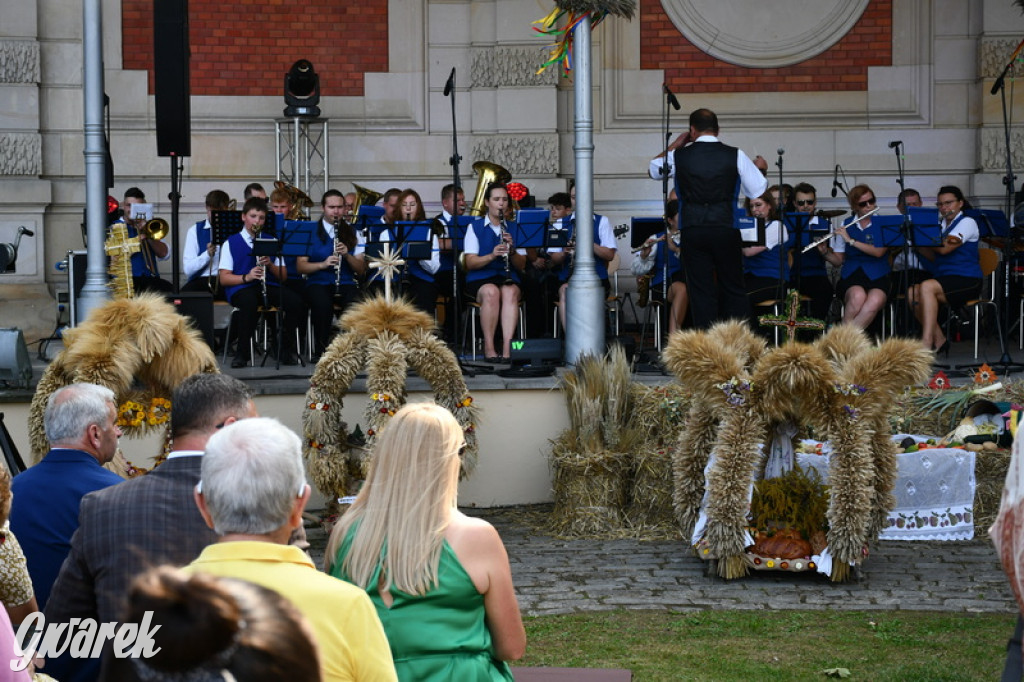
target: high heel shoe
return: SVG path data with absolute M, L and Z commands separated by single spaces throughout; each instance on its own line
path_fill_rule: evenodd
M 936 356 L 941 355 L 946 358 L 948 358 L 950 349 L 950 341 L 947 339 L 942 345 L 935 350 Z

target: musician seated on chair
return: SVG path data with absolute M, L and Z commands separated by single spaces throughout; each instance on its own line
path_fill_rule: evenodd
M 601 281 L 607 298 L 611 290 L 609 280 L 608 265 L 616 255 L 617 249 L 617 242 L 609 221 L 608 217 L 593 213 L 593 242 L 594 264 L 596 274 Z M 561 279 L 563 283 L 559 288 L 559 310 L 561 325 L 565 328 L 566 293 L 573 266 L 575 248 L 567 248 L 565 260 L 562 267 Z M 574 245 L 577 240 L 576 225 L 576 188 L 574 183 L 570 189 L 570 199 L 572 206 L 572 213 L 567 217 L 563 219 L 563 223 L 568 225 L 568 237 L 569 243 Z
M 506 361 L 510 356 L 511 342 L 518 321 L 521 292 L 519 271 L 525 266 L 525 255 L 516 253 L 511 235 L 505 230 L 505 214 L 509 201 L 506 185 L 495 182 L 487 186 L 484 196 L 485 214 L 473 222 L 465 237 L 466 295 L 480 305 L 480 321 L 483 337 L 485 359 L 492 361 Z M 502 351 L 499 355 L 495 347 L 495 337 L 500 319 L 502 334 Z
M 296 329 L 305 316 L 305 309 L 301 300 L 293 291 L 279 285 L 288 278 L 283 258 L 278 257 L 272 262 L 269 256 L 256 257 L 253 252 L 253 240 L 266 223 L 267 205 L 262 199 L 252 198 L 245 202 L 242 211 L 243 230 L 228 239 L 222 251 L 219 266 L 220 283 L 230 304 L 237 309 L 237 347 L 232 364 L 233 368 L 244 367 L 250 361 L 249 342 L 255 332 L 261 311 L 266 314 L 268 323 L 276 325 L 278 315 L 283 312 L 283 327 L 280 359 L 282 364 L 297 364 L 296 345 Z
M 807 182 L 801 182 L 794 187 L 796 212 L 810 216 L 802 226 L 807 239 L 798 244 L 793 259 L 799 259 L 799 282 L 797 282 L 797 268 L 795 262 L 792 269 L 790 283 L 793 288 L 798 288 L 801 295 L 809 298 L 809 309 L 810 317 L 826 321 L 835 292 L 828 270 L 827 263 L 839 263 L 831 246 L 833 239 L 826 239 L 815 247 L 804 251 L 804 247 L 827 235 L 831 227 L 828 219 L 814 215 L 817 210 L 816 188 Z
M 215 243 L 212 225 L 212 215 L 214 211 L 228 210 L 230 202 L 227 193 L 221 190 L 213 190 L 206 195 L 205 203 L 207 218 L 199 221 L 189 228 L 186 236 L 182 258 L 183 269 L 187 281 L 180 289 L 184 292 L 209 292 L 218 300 L 225 300 L 223 289 L 219 286 L 218 267 L 220 256 L 220 246 Z
M 384 212 L 378 223 L 367 225 L 366 243 L 391 242 L 391 234 L 389 230 L 399 218 L 399 209 L 398 200 L 402 193 L 400 188 L 390 188 L 382 194 L 381 202 Z M 369 273 L 364 284 L 364 296 L 384 295 L 385 291 L 383 275 L 376 271 Z M 400 272 L 395 271 L 391 279 L 395 291 L 399 285 L 400 281 Z
M 744 204 L 748 214 L 765 222 L 765 245 L 751 246 L 742 248 L 745 284 L 753 317 L 751 323 L 754 330 L 765 336 L 769 336 L 769 331 L 758 324 L 758 316 L 767 312 L 764 307 L 768 301 L 780 301 L 785 297 L 789 279 L 788 232 L 778 219 L 774 194 L 770 189 L 758 197 L 744 199 Z
M 297 206 L 294 195 L 284 187 L 278 187 L 270 193 L 269 204 L 270 212 L 277 215 L 281 215 L 283 220 L 300 219 L 299 215 L 301 208 Z M 288 278 L 285 282 L 285 286 L 304 299 L 304 282 L 301 274 L 297 268 L 297 257 L 289 255 L 284 257 Z
M 169 248 L 163 240 L 154 238 L 144 230 L 146 219 L 131 220 L 131 204 L 147 204 L 145 194 L 138 186 L 126 189 L 121 207 L 123 214 L 122 220 L 126 224 L 129 238 L 139 236 L 140 250 L 131 255 L 133 289 L 136 294 L 147 291 L 166 293 L 173 293 L 173 285 L 159 276 L 158 261 L 165 261 L 170 257 Z
M 442 188 L 441 195 L 442 212 L 434 218 L 435 224 L 439 224 L 443 230 L 439 239 L 440 253 L 439 267 L 433 278 L 439 294 L 445 297 L 448 304 L 445 315 L 444 328 L 445 337 L 450 342 L 455 342 L 457 321 L 455 318 L 452 297 L 456 286 L 454 277 L 459 276 L 458 290 L 462 292 L 464 285 L 464 275 L 455 269 L 453 252 L 454 244 L 452 226 L 455 216 L 462 216 L 466 210 L 465 194 L 461 188 L 456 189 L 454 184 L 449 183 Z
M 943 245 L 936 247 L 918 247 L 918 253 L 930 263 L 931 278 L 913 286 L 908 293 L 908 301 L 914 301 L 913 311 L 922 328 L 922 342 L 926 348 L 947 351 L 949 342 L 938 323 L 939 304 L 947 304 L 952 308 L 962 307 L 967 301 L 977 298 L 982 287 L 982 272 L 980 267 L 978 246 L 980 235 L 979 227 L 974 219 L 963 214 L 965 199 L 962 192 L 957 186 L 942 186 L 938 192 L 937 201 L 940 217 L 940 233 Z
M 869 186 L 861 184 L 853 187 L 848 194 L 848 202 L 855 216 L 846 220 L 836 231 L 841 241 L 833 241 L 834 255 L 842 265 L 841 278 L 837 286 L 837 295 L 844 301 L 843 323 L 856 325 L 862 329 L 867 329 L 887 302 L 890 268 L 888 248 L 875 245 L 883 243 L 880 228 L 872 224 L 871 216 L 877 209 L 877 198 Z
M 403 293 L 412 302 L 415 307 L 433 317 L 435 312 L 438 293 L 438 287 L 435 282 L 435 277 L 440 268 L 440 245 L 438 236 L 431 230 L 429 234 L 430 250 L 431 258 L 407 260 L 404 266 Z M 406 189 L 399 196 L 399 221 L 426 223 L 427 219 L 420 195 L 414 189 Z
M 665 214 L 667 230 L 651 236 L 644 244 L 634 260 L 632 272 L 636 275 L 650 274 L 649 292 L 652 300 L 664 301 L 663 293 L 666 271 L 668 276 L 667 297 L 670 304 L 669 329 L 670 334 L 681 328 L 688 308 L 688 296 L 685 275 L 680 256 L 678 224 L 678 200 L 672 199 L 666 203 Z
M 314 357 L 320 357 L 331 340 L 334 314 L 342 315 L 348 307 L 360 299 L 357 276 L 363 275 L 366 269 L 364 254 L 365 240 L 344 219 L 346 208 L 344 196 L 337 189 L 329 189 L 323 196 L 321 202 L 323 213 L 308 256 L 297 256 L 296 268 L 305 278 L 305 298 L 309 307 L 315 341 L 314 348 Z

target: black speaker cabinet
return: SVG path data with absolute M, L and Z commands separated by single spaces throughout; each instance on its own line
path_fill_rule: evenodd
M 157 149 L 159 156 L 190 156 L 190 109 L 188 9 L 187 0 L 159 0 L 154 3 L 154 71 Z
M 69 325 L 75 327 L 80 321 L 78 317 L 78 299 L 84 286 L 87 264 L 87 251 L 68 251 L 67 256 L 67 267 L 69 299 Z
M 183 292 L 176 294 L 166 294 L 166 300 L 174 305 L 179 314 L 190 318 L 193 324 L 201 333 L 204 339 L 211 349 L 214 349 L 213 300 L 211 293 L 201 292 Z

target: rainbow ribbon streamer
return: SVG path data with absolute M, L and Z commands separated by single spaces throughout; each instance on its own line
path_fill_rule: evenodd
M 532 22 L 534 31 L 542 35 L 554 38 L 554 43 L 548 46 L 550 50 L 549 59 L 537 70 L 536 75 L 542 73 L 550 66 L 561 63 L 563 77 L 567 77 L 572 69 L 572 49 L 574 32 L 578 25 L 585 19 L 590 17 L 592 27 L 598 26 L 608 14 L 604 11 L 596 11 L 577 14 L 556 7 L 543 19 Z M 567 13 L 568 17 L 566 25 L 562 28 L 557 28 L 557 23 Z

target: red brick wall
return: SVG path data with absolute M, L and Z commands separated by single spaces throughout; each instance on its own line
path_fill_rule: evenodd
M 741 67 L 711 57 L 689 42 L 678 30 L 663 10 L 660 0 L 640 0 L 641 43 L 641 69 L 664 69 L 666 83 L 675 93 L 714 92 L 743 92 L 858 91 L 867 89 L 867 67 L 872 66 L 890 66 L 891 61 L 892 0 L 872 0 L 855 26 L 847 35 L 829 49 L 815 57 L 792 66 L 762 69 Z
M 388 71 L 387 0 L 304 0 L 300 4 L 283 0 L 189 0 L 191 95 L 282 95 L 284 75 L 295 61 L 302 58 L 310 60 L 320 76 L 321 94 L 325 96 L 363 96 L 363 73 Z M 123 0 L 122 9 L 123 64 L 125 69 L 144 69 L 149 71 L 149 93 L 153 93 L 153 0 Z

